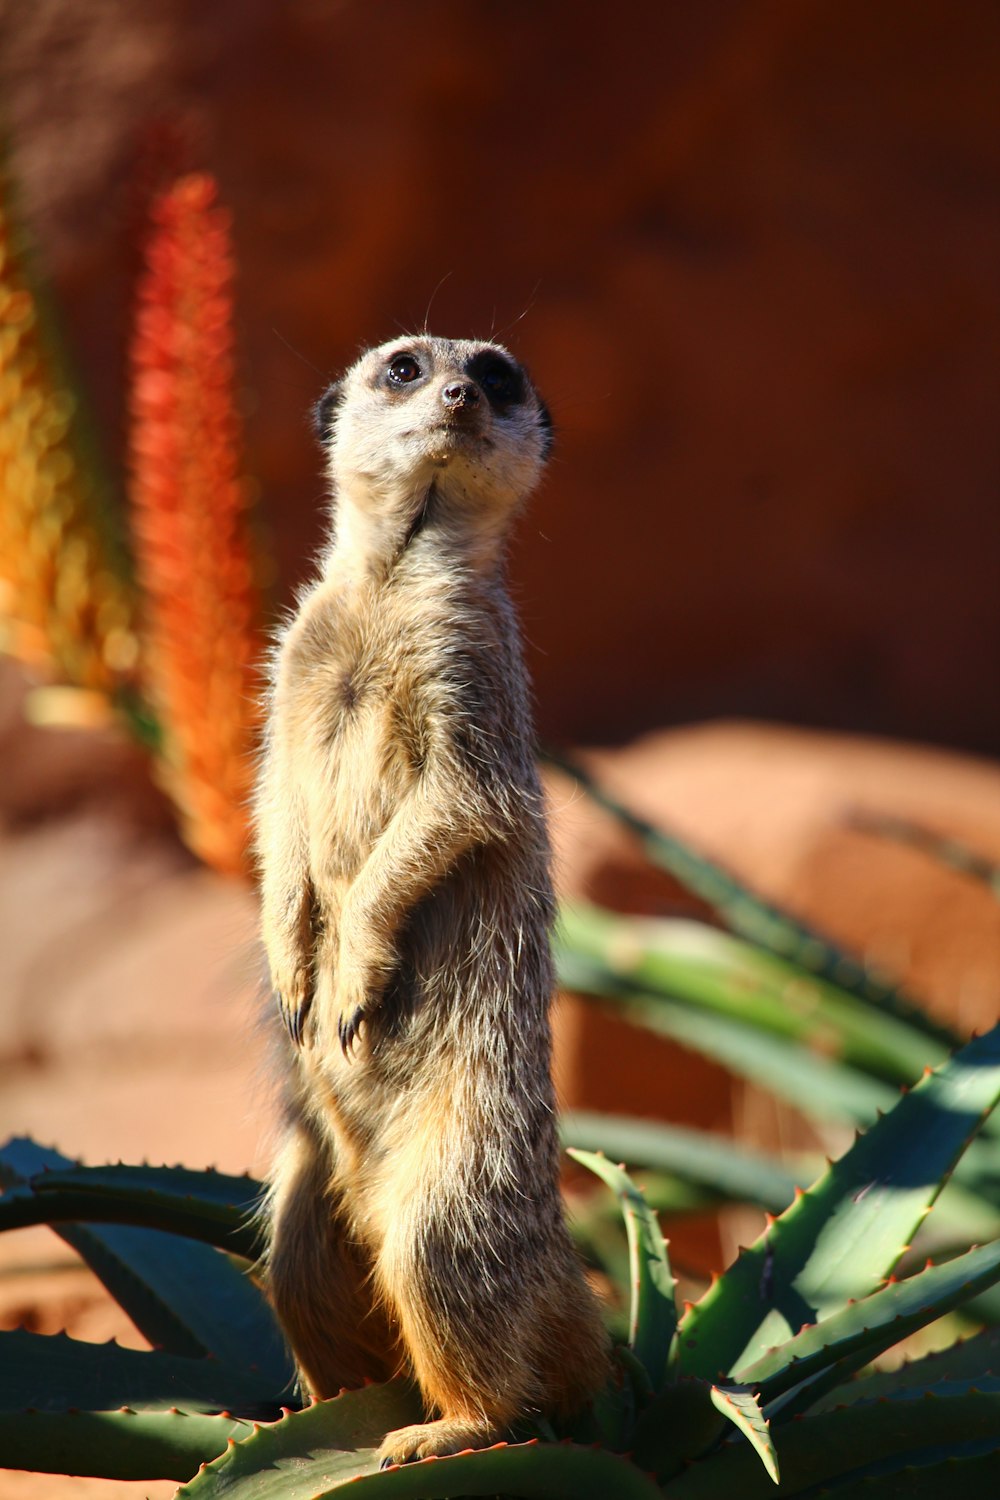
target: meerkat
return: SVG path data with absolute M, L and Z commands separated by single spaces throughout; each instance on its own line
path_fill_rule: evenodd
M 569 1238 L 561 1204 L 548 1014 L 553 985 L 549 932 L 554 910 L 549 850 L 518 625 L 504 579 L 510 524 L 539 478 L 552 439 L 549 415 L 524 369 L 497 344 L 421 336 L 393 341 L 365 353 L 316 409 L 332 494 L 332 525 L 318 580 L 306 592 L 277 652 L 256 809 L 264 937 L 276 999 L 287 1032 L 288 1122 L 272 1183 L 268 1276 L 271 1295 L 309 1392 L 320 1397 L 407 1370 L 435 1419 L 388 1434 L 379 1453 L 384 1464 L 489 1445 L 525 1415 L 572 1412 L 600 1389 L 609 1369 L 608 1337 Z

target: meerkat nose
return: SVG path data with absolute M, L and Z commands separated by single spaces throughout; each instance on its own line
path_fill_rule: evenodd
M 467 381 L 455 381 L 445 386 L 442 391 L 442 399 L 445 405 L 451 408 L 472 407 L 477 405 L 480 400 L 480 391 L 474 383 Z

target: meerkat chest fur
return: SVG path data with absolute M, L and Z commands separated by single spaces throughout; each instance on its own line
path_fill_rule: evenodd
M 473 640 L 482 634 L 484 603 L 472 610 L 459 582 L 442 569 L 438 577 L 393 576 L 360 583 L 339 579 L 336 564 L 301 612 L 287 644 L 282 711 L 297 752 L 297 773 L 307 814 L 311 867 L 322 866 L 348 880 L 357 873 L 403 797 L 413 793 L 426 769 L 435 725 L 445 720 L 456 725 L 473 709 L 459 666 L 475 653 L 481 680 L 493 665 L 488 652 L 471 650 Z M 501 695 L 505 684 L 496 680 L 476 685 Z

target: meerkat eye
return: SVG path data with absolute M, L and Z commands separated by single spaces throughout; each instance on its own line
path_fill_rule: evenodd
M 391 384 L 399 386 L 411 383 L 422 374 L 421 368 L 416 359 L 410 354 L 401 354 L 394 357 L 389 363 L 387 371 L 388 380 Z

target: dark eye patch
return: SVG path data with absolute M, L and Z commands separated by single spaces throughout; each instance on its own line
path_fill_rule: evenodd
M 337 382 L 331 384 L 312 408 L 312 423 L 314 432 L 322 445 L 328 445 L 332 436 L 337 410 L 343 400 L 344 392 L 343 383 Z
M 476 354 L 466 363 L 465 371 L 478 385 L 494 408 L 501 411 L 511 406 L 523 403 L 526 393 L 524 376 L 519 368 L 498 354 L 487 350 Z

